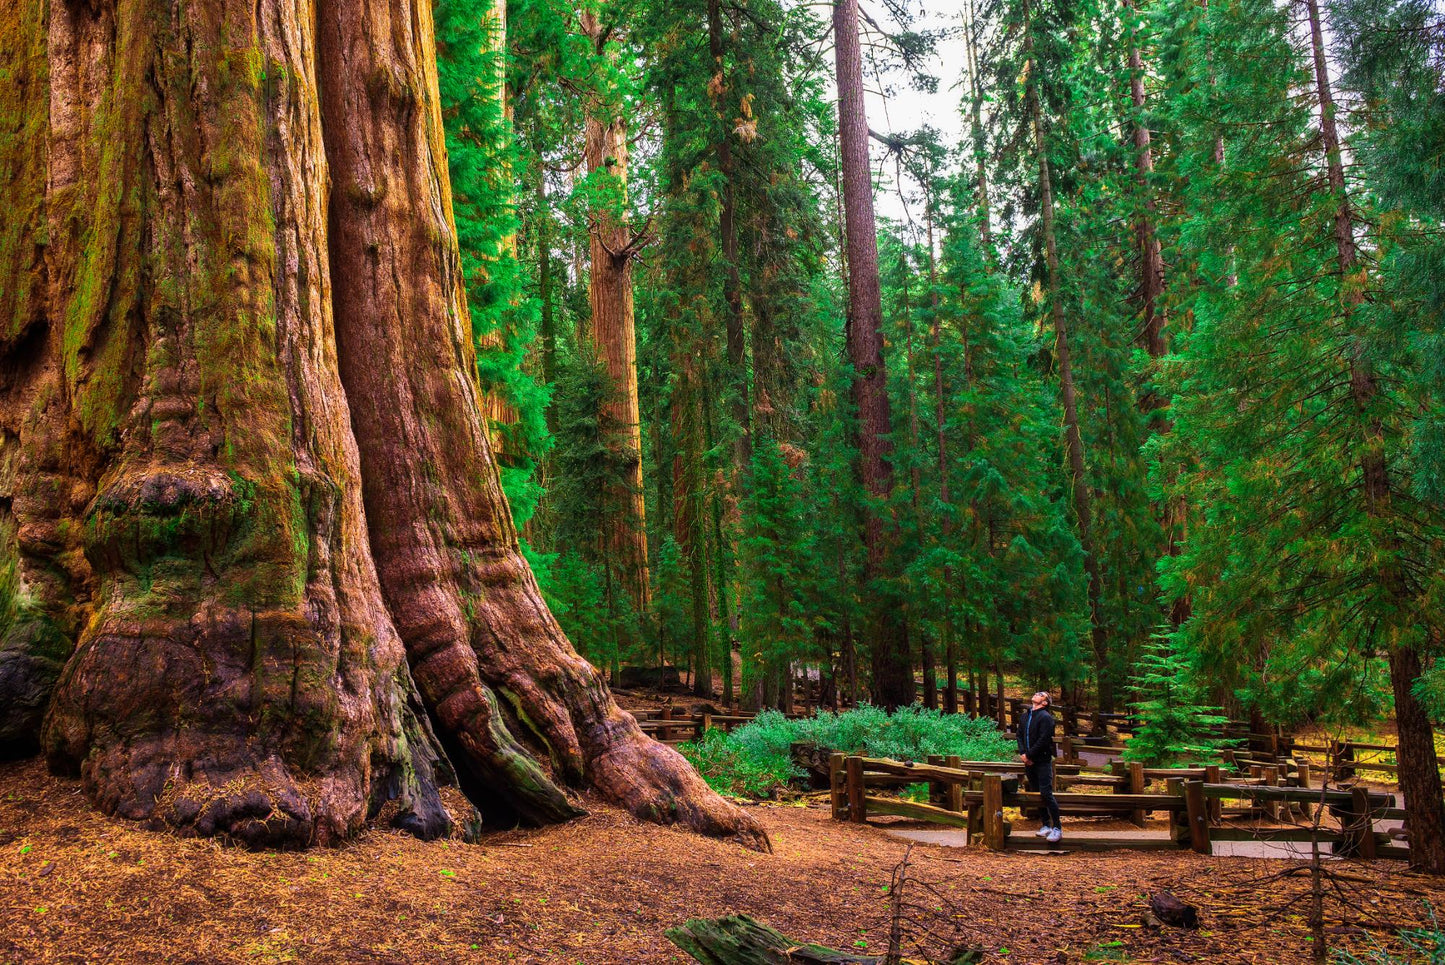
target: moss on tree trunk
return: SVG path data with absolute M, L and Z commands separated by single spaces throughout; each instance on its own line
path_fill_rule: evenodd
M 676 753 L 647 739 L 556 627 L 520 554 L 483 427 L 442 143 L 428 4 L 210 0 L 189 4 L 5 0 L 3 66 L 22 81 L 4 92 L 4 108 L 27 120 L 0 139 L 1 201 L 20 216 L 5 227 L 0 279 L 0 748 L 19 753 L 38 739 L 54 769 L 77 772 L 101 809 L 156 826 L 274 848 L 340 841 L 378 814 L 422 836 L 445 832 L 452 822 L 436 791 L 453 769 L 485 818 L 540 823 L 580 813 L 570 792 L 589 785 L 640 815 L 766 846 L 756 823 L 712 793 Z

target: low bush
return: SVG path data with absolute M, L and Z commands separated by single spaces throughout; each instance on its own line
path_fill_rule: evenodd
M 902 708 L 892 714 L 873 706 L 865 705 L 837 714 L 825 711 L 812 718 L 789 719 L 777 711 L 763 711 L 755 720 L 727 734 L 714 730 L 679 748 L 712 787 L 724 793 L 759 798 L 772 797 L 804 773 L 791 760 L 790 746 L 797 742 L 812 743 L 828 751 L 908 761 L 924 761 L 931 755 L 956 755 L 968 760 L 1010 760 L 1015 746 L 999 733 L 993 721 L 917 707 Z

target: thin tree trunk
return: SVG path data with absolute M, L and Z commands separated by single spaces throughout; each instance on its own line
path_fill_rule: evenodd
M 969 83 L 970 107 L 970 136 L 975 168 L 975 186 L 980 218 L 979 225 L 981 242 L 986 256 L 992 253 L 990 197 L 986 163 L 987 153 L 982 115 L 983 93 L 978 65 L 978 51 L 977 24 L 973 0 L 968 0 L 965 27 L 966 43 L 965 47 L 967 76 Z
M 1091 498 L 1079 424 L 1077 399 L 1060 282 L 1048 142 L 1039 93 L 1039 66 L 1034 50 L 1030 4 L 1025 0 L 1023 7 L 1025 20 L 1024 34 L 1027 63 L 1026 97 L 1036 140 L 1038 160 L 1041 223 L 1045 252 L 1048 288 L 1055 338 L 1055 351 L 1060 381 L 1066 447 L 1078 536 L 1084 555 L 1091 615 L 1091 633 L 1097 678 L 1099 710 L 1112 710 L 1114 703 L 1112 672 L 1109 668 L 1108 637 L 1100 615 L 1102 587 L 1098 558 L 1091 530 Z
M 926 211 L 928 269 L 932 315 L 930 338 L 933 347 L 935 428 L 937 453 L 937 466 L 940 506 L 951 506 L 945 412 L 948 404 L 943 365 L 940 300 L 938 288 L 935 248 L 935 203 L 930 185 Z M 943 602 L 942 626 L 946 672 L 944 707 L 948 714 L 958 713 L 958 657 L 952 606 L 953 580 L 952 566 L 945 564 L 941 591 Z M 941 528 L 941 544 L 946 547 L 952 546 L 952 516 L 945 513 Z
M 893 473 L 887 436 L 892 428 L 883 350 L 881 296 L 859 37 L 857 0 L 834 0 L 834 27 L 840 140 L 847 250 L 849 297 L 846 336 L 849 356 L 855 371 L 853 387 L 858 415 L 860 480 L 868 496 L 885 503 L 892 494 Z M 869 637 L 874 701 L 889 709 L 914 703 L 915 691 L 906 627 L 899 604 L 877 589 L 888 574 L 893 539 L 892 526 L 878 508 L 869 508 L 865 520 L 866 565 L 864 575 L 870 602 Z
M 1430 718 L 1413 689 L 1422 672 L 1421 653 L 1411 644 L 1390 643 L 1389 666 L 1396 713 L 1400 789 L 1405 799 L 1411 868 L 1436 874 L 1445 874 L 1445 810 Z M 1399 560 L 1402 549 L 1394 519 L 1393 494 L 1385 448 L 1385 432 L 1382 420 L 1375 411 L 1379 389 L 1367 342 L 1361 334 L 1350 334 L 1348 351 L 1351 391 L 1362 431 L 1359 442 L 1363 496 L 1367 515 L 1374 523 L 1385 546 L 1376 580 L 1390 609 L 1407 613 L 1419 603 L 1409 592 Z M 1351 205 L 1345 180 L 1318 0 L 1305 0 L 1310 29 L 1329 187 L 1336 200 L 1334 231 L 1346 331 L 1351 331 L 1350 318 L 1363 302 L 1362 282 L 1353 276 L 1359 271 Z
M 914 335 L 909 278 L 912 270 L 905 253 L 900 259 L 903 281 L 902 285 L 909 415 L 910 467 L 910 504 L 915 524 L 921 536 L 924 524 L 920 500 L 922 469 L 918 456 L 920 449 L 920 427 L 914 345 Z M 919 637 L 920 666 L 923 678 L 923 703 L 926 708 L 937 709 L 938 701 L 936 670 L 932 640 L 928 631 L 914 613 L 909 612 L 916 624 Z
M 731 126 L 724 98 L 729 92 L 724 60 L 724 32 L 721 13 L 721 0 L 708 0 L 708 27 L 709 49 L 715 72 L 709 91 L 717 118 L 717 139 L 714 149 L 723 184 L 719 221 L 723 261 L 723 277 L 728 375 L 726 382 L 728 407 L 736 424 L 737 435 L 733 446 L 733 499 L 739 498 L 751 458 L 751 430 L 747 387 L 742 286 L 739 268 L 738 232 L 736 226 L 736 173 L 731 144 Z
M 544 384 L 550 387 L 556 384 L 556 330 L 553 285 L 553 261 L 551 249 L 551 218 L 545 180 L 545 172 L 541 171 L 538 176 L 537 191 L 537 210 L 538 284 L 540 307 L 540 330 L 542 354 L 542 375 Z M 549 434 L 556 434 L 556 417 L 555 404 L 549 400 L 545 414 Z
M 1161 246 L 1156 233 L 1154 220 L 1157 208 L 1151 183 L 1153 168 L 1151 135 L 1147 121 L 1143 63 L 1135 30 L 1130 28 L 1128 50 L 1131 98 L 1134 110 L 1133 134 L 1136 174 L 1139 189 L 1144 195 L 1144 206 L 1136 221 L 1135 229 L 1139 261 L 1139 297 L 1142 319 L 1139 342 L 1151 358 L 1158 359 L 1166 353 L 1166 343 L 1164 335 L 1165 316 L 1160 303 L 1164 281 L 1164 269 Z M 1146 410 L 1153 410 L 1164 403 L 1152 390 L 1141 403 Z M 1137 18 L 1135 3 L 1129 0 L 1130 13 Z
M 485 22 L 488 50 L 493 71 L 489 81 L 493 88 L 506 133 L 510 137 L 512 125 L 512 111 L 506 81 L 507 0 L 489 0 L 491 6 L 482 15 Z M 485 387 L 480 402 L 485 426 L 496 458 L 505 466 L 515 462 L 515 455 L 506 453 L 503 445 L 505 438 L 504 427 L 515 424 L 518 420 L 517 410 L 499 387 Z M 481 334 L 478 343 L 478 353 L 505 349 L 509 334 L 504 326 Z M 516 235 L 510 232 L 500 240 L 497 255 L 503 258 L 515 258 L 517 249 Z M 505 169 L 498 183 L 506 186 L 512 182 L 510 163 L 504 150 L 496 154 L 496 162 Z M 509 192 L 506 202 L 508 208 L 512 208 L 512 198 Z

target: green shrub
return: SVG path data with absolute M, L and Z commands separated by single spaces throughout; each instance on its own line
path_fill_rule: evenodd
M 931 755 L 957 755 L 967 760 L 1009 760 L 1014 754 L 1014 745 L 1000 734 L 993 722 L 917 707 L 902 708 L 891 715 L 879 708 L 865 705 L 839 714 L 823 711 L 813 718 L 789 719 L 777 711 L 763 711 L 755 720 L 727 734 L 711 729 L 700 741 L 684 744 L 679 748 L 710 785 L 721 792 L 757 798 L 772 797 L 794 779 L 805 775 L 791 760 L 790 749 L 794 742 L 812 743 L 828 751 L 919 762 Z
M 679 749 L 711 787 L 721 793 L 758 799 L 774 797 L 779 789 L 787 787 L 791 780 L 803 776 L 803 771 L 792 762 L 785 743 L 781 753 L 742 747 L 730 735 L 716 729 L 709 729 L 699 741 L 681 744 Z

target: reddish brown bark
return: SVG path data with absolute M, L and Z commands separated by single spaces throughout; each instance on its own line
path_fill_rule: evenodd
M 1 292 L 41 274 L 44 290 L 4 335 L 0 410 L 5 472 L 0 475 L 0 561 L 24 576 L 5 584 L 0 653 L 34 654 L 45 640 L 77 641 L 45 713 L 43 746 L 53 767 L 79 770 L 87 793 L 106 811 L 191 833 L 225 835 L 258 847 L 339 841 L 379 812 L 418 834 L 442 833 L 450 822 L 435 789 L 449 771 L 438 740 L 448 748 L 466 790 L 491 819 L 554 820 L 578 813 L 562 788 L 590 786 L 642 816 L 767 846 L 755 823 L 712 793 L 678 754 L 647 739 L 557 629 L 519 552 L 483 427 L 438 117 L 432 29 L 426 4 L 211 0 L 179 7 L 154 0 L 123 0 L 114 6 L 8 0 L 0 22 L 25 24 L 27 66 L 24 98 L 42 105 L 40 173 L 28 162 L 0 190 L 23 213 L 28 251 L 48 234 L 43 263 L 6 264 Z M 8 707 L 18 679 L 31 673 L 0 675 L 0 706 Z M 44 38 L 44 72 L 33 69 L 36 38 Z
M 601 414 L 618 482 L 609 487 L 605 543 L 609 570 L 617 576 L 639 612 L 651 607 L 643 485 L 632 268 L 638 240 L 615 210 L 598 210 L 591 215 L 589 292 L 592 341 L 613 388 Z M 585 123 L 584 159 L 589 176 L 605 175 L 615 180 L 625 196 L 628 172 L 627 126 L 619 107 L 598 96 L 590 103 Z M 593 12 L 582 14 L 581 24 L 599 56 L 603 55 L 609 32 Z
M 1161 246 L 1155 230 L 1154 217 L 1157 208 L 1150 183 L 1153 170 L 1151 135 L 1145 115 L 1146 103 L 1142 57 L 1136 38 L 1131 30 L 1128 48 L 1131 99 L 1135 113 L 1133 129 L 1136 174 L 1140 190 L 1145 193 L 1144 208 L 1136 220 L 1135 229 L 1139 261 L 1139 281 L 1138 296 L 1142 316 L 1139 342 L 1152 359 L 1165 355 L 1166 345 L 1164 335 L 1165 317 L 1160 302 L 1164 281 L 1164 269 Z M 1163 402 L 1153 393 L 1143 401 L 1146 408 L 1156 408 Z M 1137 14 L 1131 1 L 1131 13 Z
M 1395 643 L 1388 652 L 1399 742 L 1399 784 L 1405 800 L 1412 869 L 1445 875 L 1445 809 L 1430 717 L 1413 690 L 1423 671 L 1420 653 L 1413 645 Z M 1405 614 L 1422 604 L 1409 591 L 1400 558 L 1402 552 L 1385 443 L 1384 423 L 1376 410 L 1379 388 L 1367 343 L 1362 335 L 1351 333 L 1348 349 L 1351 394 L 1361 429 L 1358 441 L 1364 507 L 1383 543 L 1377 579 L 1386 607 Z M 1318 0 L 1304 0 L 1309 22 L 1328 185 L 1336 200 L 1334 231 L 1343 308 L 1348 332 L 1350 316 L 1364 303 L 1354 232 L 1354 218 L 1345 179 Z
M 840 154 L 847 256 L 848 311 L 845 342 L 855 372 L 853 388 L 857 411 L 859 443 L 859 475 L 866 493 L 877 500 L 887 500 L 893 489 L 892 449 L 886 439 L 892 428 L 883 351 L 881 293 L 859 37 L 857 0 L 835 0 L 833 17 L 838 98 Z M 869 632 L 875 702 L 890 709 L 915 702 L 915 691 L 906 629 L 899 604 L 870 587 L 872 601 Z M 871 584 L 887 576 L 892 525 L 876 507 L 865 514 L 866 562 L 864 576 Z
M 383 605 L 367 544 L 357 460 L 330 341 L 329 279 L 324 266 L 326 183 L 305 14 L 292 4 L 211 3 L 177 7 L 140 0 L 96 6 L 57 2 L 23 12 L 47 19 L 49 127 L 41 131 L 48 171 L 42 194 L 49 231 L 46 303 L 33 322 L 34 354 L 6 359 L 25 370 L 3 413 L 19 464 L 12 506 L 22 567 L 46 568 L 54 578 L 25 604 L 76 642 L 46 714 L 42 743 L 53 768 L 80 772 L 87 794 L 106 811 L 188 833 L 225 835 L 252 845 L 292 845 L 340 840 L 389 800 L 395 822 L 427 835 L 448 827 L 435 787 L 437 751 L 421 720 L 399 639 Z

